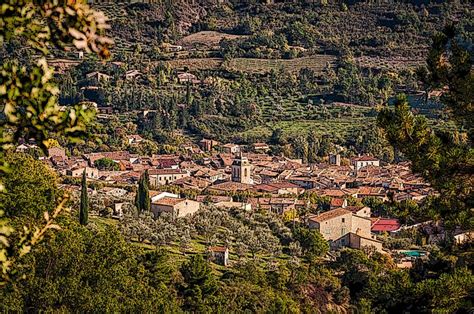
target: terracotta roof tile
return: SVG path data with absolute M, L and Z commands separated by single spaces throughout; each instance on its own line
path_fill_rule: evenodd
M 342 208 L 336 208 L 338 209 L 331 210 L 309 218 L 311 220 L 319 223 L 324 221 L 328 220 L 341 216 L 349 214 L 351 214 L 351 212 Z

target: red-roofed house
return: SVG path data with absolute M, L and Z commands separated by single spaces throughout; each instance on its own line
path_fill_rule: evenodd
M 213 261 L 217 264 L 224 265 L 222 266 L 226 266 L 228 265 L 229 255 L 229 251 L 227 247 L 220 246 L 216 246 L 214 247 L 209 247 L 209 249 L 208 249 L 211 254 Z
M 371 224 L 370 218 L 355 215 L 350 211 L 342 208 L 338 208 L 310 217 L 308 220 L 309 228 L 318 230 L 322 235 L 329 242 L 331 249 L 337 249 L 343 247 L 348 247 L 360 249 L 367 246 L 373 246 L 380 252 L 382 252 L 382 243 L 374 238 L 370 232 Z
M 293 194 L 297 195 L 304 190 L 297 185 L 289 182 L 272 182 L 274 183 L 263 184 L 257 185 L 252 189 L 258 192 L 267 193 L 277 194 L 281 195 L 288 194 Z
M 351 160 L 352 165 L 354 166 L 355 170 L 358 170 L 362 168 L 370 165 L 371 166 L 376 166 L 376 167 L 380 166 L 380 163 L 378 159 L 374 157 L 368 156 L 359 156 L 361 157 L 356 157 L 352 159 Z
M 153 201 L 151 204 L 151 210 L 156 217 L 162 212 L 171 213 L 174 218 L 179 217 L 183 217 L 189 214 L 192 214 L 198 211 L 200 207 L 200 203 L 192 200 L 178 198 L 172 197 L 166 197 Z
M 179 169 L 150 169 L 149 172 L 150 184 L 153 186 L 158 186 L 172 183 L 177 180 L 187 177 L 189 177 L 189 173 L 186 171 Z
M 331 209 L 338 208 L 346 208 L 347 206 L 347 199 L 341 198 L 332 198 L 330 202 L 330 207 Z

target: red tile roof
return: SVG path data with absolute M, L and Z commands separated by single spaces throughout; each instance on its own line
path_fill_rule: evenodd
M 321 190 L 321 192 L 319 194 L 322 196 L 338 197 L 342 197 L 348 194 L 347 192 L 343 190 L 333 189 L 324 189 L 326 190 Z
M 353 161 L 378 161 L 378 159 L 374 157 L 368 156 L 359 156 L 361 157 L 357 157 L 353 158 Z
M 268 185 L 270 185 L 274 187 L 281 188 L 279 189 L 295 188 L 299 188 L 299 186 L 290 182 L 273 182 Z
M 213 252 L 219 252 L 223 253 L 226 252 L 227 248 L 222 246 L 215 246 L 213 247 L 209 247 L 209 250 Z
M 229 182 L 225 182 L 210 186 L 211 187 L 207 187 L 212 190 L 223 191 L 244 191 L 249 189 L 252 187 L 251 185 L 237 182 L 233 182 L 227 181 Z
M 344 199 L 340 198 L 332 198 L 330 204 L 330 206 L 339 207 L 343 206 L 344 204 Z
M 183 170 L 179 169 L 149 169 L 149 175 L 163 175 L 182 174 L 186 174 L 187 172 Z
M 397 219 L 391 219 L 381 218 L 372 223 L 371 231 L 376 232 L 388 232 L 395 231 L 399 229 L 401 225 Z
M 311 220 L 319 223 L 324 221 L 328 220 L 341 216 L 348 214 L 351 214 L 351 212 L 342 208 L 336 208 L 338 209 L 331 210 L 309 218 Z
M 169 197 L 165 197 L 163 198 L 153 202 L 153 204 L 159 205 L 170 206 L 174 206 L 184 201 L 184 199 Z

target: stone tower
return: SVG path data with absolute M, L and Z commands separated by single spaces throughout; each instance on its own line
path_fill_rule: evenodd
M 329 157 L 329 164 L 334 165 L 340 166 L 341 164 L 341 158 L 340 154 L 330 154 Z
M 248 184 L 252 184 L 251 173 L 251 167 L 252 167 L 247 157 L 242 157 L 242 153 L 238 158 L 234 159 L 232 166 L 232 181 L 237 182 Z

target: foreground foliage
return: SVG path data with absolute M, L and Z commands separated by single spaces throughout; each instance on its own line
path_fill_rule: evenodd
M 436 208 L 435 219 L 445 219 L 454 226 L 461 224 L 470 229 L 474 228 L 473 200 L 474 172 L 474 126 L 473 121 L 474 109 L 473 105 L 474 77 L 472 66 L 474 55 L 472 48 L 467 48 L 466 43 L 458 36 L 452 26 L 448 26 L 443 33 L 438 34 L 434 39 L 428 60 L 428 68 L 420 70 L 420 75 L 429 89 L 443 88 L 444 92 L 442 98 L 449 116 L 457 126 L 456 131 L 435 131 L 428 127 L 426 119 L 422 116 L 413 114 L 407 99 L 403 96 L 399 97 L 394 109 L 386 108 L 381 112 L 378 118 L 378 125 L 385 129 L 386 135 L 395 148 L 411 161 L 413 170 L 423 175 L 441 194 L 432 206 Z

